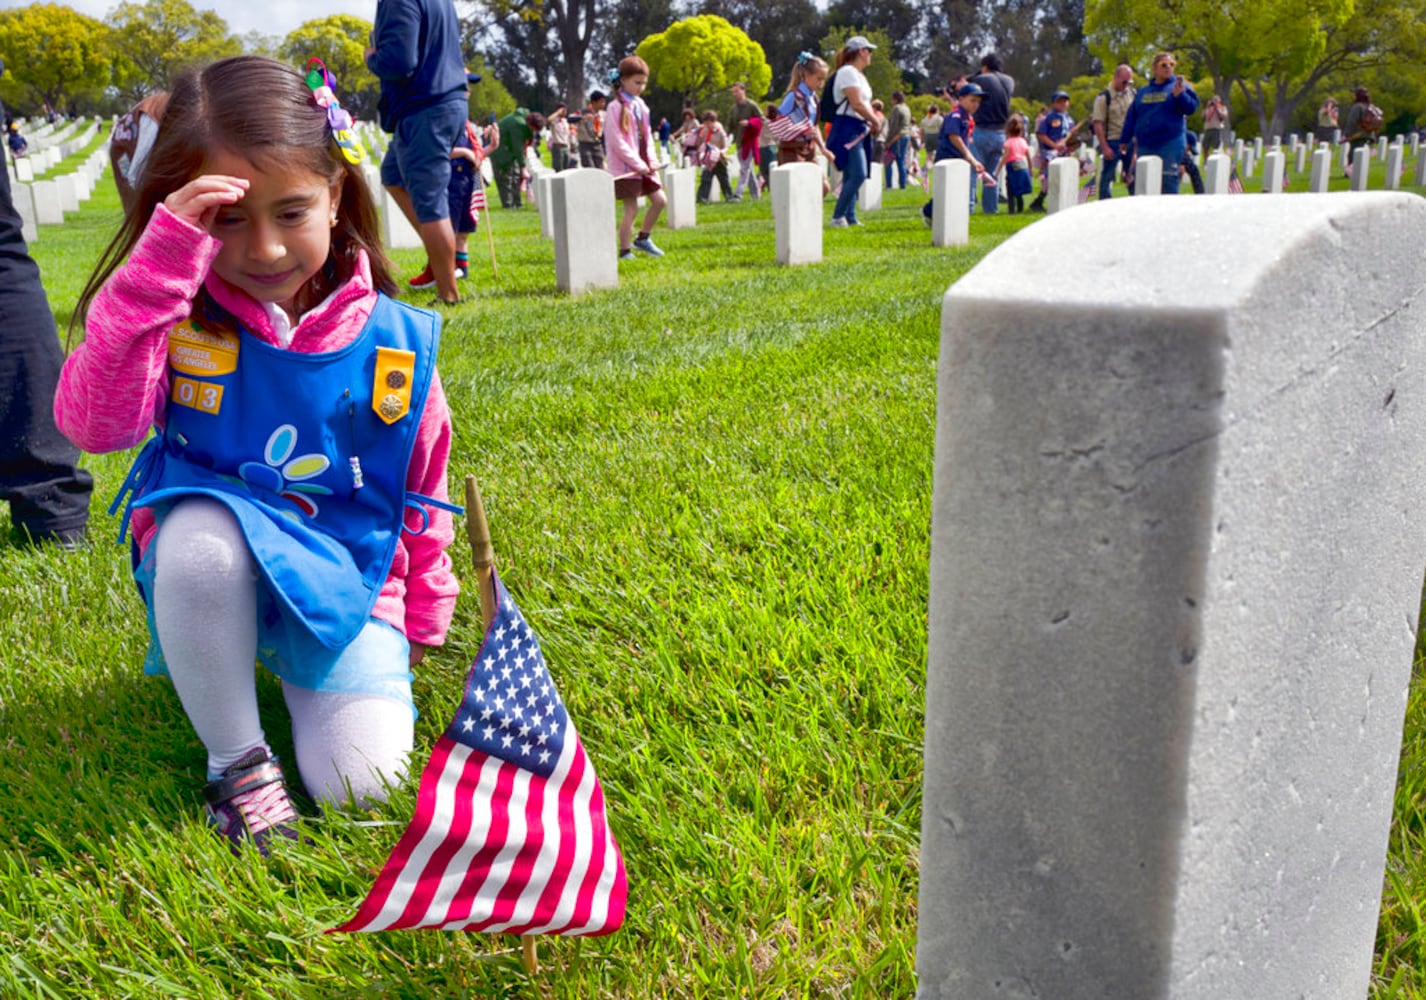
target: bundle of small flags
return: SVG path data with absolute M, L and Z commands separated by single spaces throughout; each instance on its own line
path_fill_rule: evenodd
M 800 138 L 814 131 L 815 127 L 804 117 L 796 114 L 780 115 L 781 116 L 770 120 L 765 125 L 768 135 L 778 142 L 790 142 Z

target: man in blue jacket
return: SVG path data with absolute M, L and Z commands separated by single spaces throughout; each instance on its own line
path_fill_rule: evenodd
M 1139 156 L 1157 156 L 1163 161 L 1161 194 L 1177 194 L 1179 189 L 1179 165 L 1183 158 L 1187 144 L 1186 120 L 1198 107 L 1198 96 L 1181 75 L 1175 75 L 1176 59 L 1171 53 L 1161 52 L 1154 57 L 1151 81 L 1139 90 L 1125 118 L 1120 140 L 1121 158 L 1132 153 L 1132 160 L 1136 162 Z
M 447 190 L 450 174 L 450 153 L 469 115 L 467 75 L 460 49 L 460 27 L 452 0 L 378 0 L 371 47 L 366 50 L 366 65 L 380 81 L 379 123 L 394 136 L 381 165 L 382 183 L 421 236 L 440 300 L 449 303 L 460 301 L 455 266 L 455 236 L 449 217 Z

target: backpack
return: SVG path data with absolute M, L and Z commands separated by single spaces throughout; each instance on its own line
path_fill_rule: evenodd
M 1373 104 L 1368 104 L 1359 121 L 1359 126 L 1363 132 L 1373 132 L 1378 130 L 1384 125 L 1384 113 L 1379 107 Z
M 818 108 L 818 118 L 823 121 L 830 121 L 837 112 L 837 102 L 834 96 L 834 83 L 840 68 L 829 73 L 820 98 Z

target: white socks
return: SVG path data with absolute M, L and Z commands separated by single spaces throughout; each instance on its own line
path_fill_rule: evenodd
M 256 746 L 268 747 L 258 715 L 255 675 L 258 571 L 235 517 L 218 501 L 196 496 L 179 502 L 162 520 L 155 542 L 154 616 L 157 636 L 183 708 L 208 753 L 208 776 L 217 776 Z M 414 742 L 411 708 L 390 698 L 359 694 L 317 692 L 282 684 L 291 717 L 298 769 L 310 794 L 316 799 L 346 802 L 349 782 L 353 801 L 385 799 L 380 779 L 398 780 Z

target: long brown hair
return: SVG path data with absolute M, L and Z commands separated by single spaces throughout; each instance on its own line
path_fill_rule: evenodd
M 69 326 L 71 336 L 76 321 L 82 322 L 95 295 L 138 242 L 159 202 L 201 174 L 211 152 L 224 150 L 248 160 L 260 170 L 306 168 L 332 185 L 342 181 L 328 263 L 295 295 L 298 314 L 313 307 L 353 275 L 359 249 L 367 252 L 374 287 L 393 296 L 399 292 L 382 245 L 376 206 L 360 168 L 345 160 L 328 126 L 326 111 L 316 105 L 302 75 L 289 65 L 261 56 L 239 56 L 186 70 L 174 81 L 158 134 L 138 182 L 134 202 L 83 289 Z M 219 323 L 215 303 L 201 290 L 194 304 L 195 312 Z

